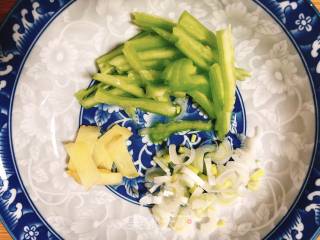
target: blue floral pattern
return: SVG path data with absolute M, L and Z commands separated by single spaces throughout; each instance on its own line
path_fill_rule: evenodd
M 39 231 L 37 231 L 37 227 L 33 225 L 31 226 L 25 226 L 23 230 L 24 230 L 25 234 L 24 235 L 24 239 L 29 240 L 37 240 L 37 238 L 39 235 Z
M 310 16 L 305 17 L 303 13 L 299 14 L 299 19 L 295 21 L 296 25 L 298 25 L 298 27 L 299 31 L 303 31 L 305 30 L 309 32 L 312 31 L 312 26 L 311 24 L 312 20 Z
M 55 17 L 73 1 L 69 0 L 52 0 L 48 1 L 24 0 L 18 2 L 15 8 L 2 25 L 0 31 L 0 157 L 5 173 L 0 182 L 0 215 L 13 237 L 17 239 L 61 239 L 42 217 L 32 203 L 22 183 L 15 165 L 14 153 L 12 151 L 11 134 L 10 130 L 11 126 L 10 117 L 12 113 L 12 106 L 11 102 L 15 92 L 15 87 L 25 60 L 40 34 Z M 319 33 L 320 25 L 320 18 L 308 1 L 296 0 L 253 0 L 263 8 L 276 20 L 289 36 L 304 61 L 313 88 L 315 101 L 318 105 L 320 98 L 320 83 L 319 79 L 320 69 L 320 37 Z M 320 187 L 319 181 L 320 177 L 320 151 L 316 148 L 305 184 L 305 187 L 295 202 L 291 210 L 265 239 L 312 239 L 317 236 L 320 223 L 319 211 L 320 201 L 319 195 Z M 81 119 L 83 124 L 100 125 L 103 132 L 114 123 L 130 128 L 134 133 L 133 138 L 137 137 L 136 133 L 139 128 L 154 121 L 166 121 L 161 116 L 144 116 L 143 112 L 136 114 L 137 119 L 133 120 L 126 115 L 124 111 L 114 109 L 106 112 L 105 106 L 102 106 L 99 114 L 95 117 L 96 109 L 87 110 L 92 112 L 83 115 Z M 139 146 L 128 146 L 131 153 L 136 161 L 136 165 L 141 173 L 149 166 L 149 160 L 159 146 L 150 144 L 148 139 L 140 139 Z M 189 146 L 208 143 L 214 139 L 214 135 L 210 133 L 194 133 L 190 132 L 185 134 L 176 134 L 168 141 Z M 131 192 L 131 199 L 134 203 L 139 192 L 144 191 L 138 188 L 142 181 L 138 179 L 134 181 L 125 181 L 124 185 L 119 186 L 112 191 L 121 191 L 121 196 Z M 234 113 L 233 133 L 243 125 L 239 124 L 239 113 Z M 319 147 L 319 126 L 317 121 L 316 146 Z M 197 141 L 191 143 L 189 135 L 197 134 Z M 201 119 L 206 116 L 194 111 L 193 116 Z M 187 105 L 186 111 L 194 106 Z M 143 149 L 143 151 L 137 151 L 133 149 Z M 150 118 L 155 120 L 145 120 Z M 229 136 L 230 141 L 233 136 Z

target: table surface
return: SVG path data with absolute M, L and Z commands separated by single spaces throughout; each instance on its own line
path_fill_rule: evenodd
M 10 10 L 16 1 L 14 0 L 0 0 L 0 23 L 4 17 Z M 0 223 L 0 240 L 10 240 L 12 239 L 4 227 Z M 313 0 L 314 5 L 320 10 L 320 0 Z M 320 236 L 319 238 L 316 240 L 320 240 Z

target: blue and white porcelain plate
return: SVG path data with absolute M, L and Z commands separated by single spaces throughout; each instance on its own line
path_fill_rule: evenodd
M 212 239 L 252 240 L 263 239 L 315 239 L 318 235 L 320 223 L 320 165 L 318 104 L 320 100 L 320 17 L 310 3 L 304 0 L 137 0 L 76 0 L 20 0 L 0 27 L 0 216 L 13 238 L 37 240 L 50 239 L 156 239 L 174 239 L 173 233 L 159 229 L 148 209 L 138 204 L 139 199 L 144 193 L 143 174 L 152 164 L 151 160 L 154 152 L 164 146 L 154 144 L 136 134 L 138 129 L 166 119 L 156 115 L 140 111 L 136 111 L 136 116 L 133 120 L 121 109 L 116 106 L 100 105 L 89 110 L 82 110 L 73 97 L 74 92 L 90 84 L 90 75 L 95 72 L 94 59 L 118 43 L 134 35 L 136 30 L 129 22 L 129 13 L 135 10 L 144 11 L 176 19 L 183 10 L 188 10 L 211 29 L 220 28 L 232 23 L 235 39 L 237 64 L 252 71 L 253 75 L 249 81 L 238 83 L 237 102 L 232 119 L 232 130 L 228 137 L 235 147 L 239 144 L 235 136 L 240 133 L 251 133 L 255 126 L 259 126 L 262 130 L 258 152 L 259 159 L 263 164 L 267 174 L 260 190 L 242 198 L 224 211 L 227 225 L 215 233 Z M 87 192 L 65 174 L 66 156 L 62 142 L 73 138 L 80 124 L 96 125 L 104 129 L 115 123 L 130 128 L 134 134 L 127 145 L 141 177 L 133 180 L 125 179 L 122 185 L 108 188 L 101 186 Z M 213 132 L 183 132 L 169 138 L 170 143 L 195 147 L 215 141 Z M 206 117 L 189 98 L 182 102 L 184 112 L 178 117 L 186 119 L 205 119 Z

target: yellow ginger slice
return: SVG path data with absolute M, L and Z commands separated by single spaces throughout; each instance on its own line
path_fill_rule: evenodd
M 80 128 L 75 142 L 65 144 L 65 148 L 69 156 L 67 174 L 71 176 L 74 180 L 88 189 L 95 185 L 110 185 L 121 184 L 123 175 L 130 178 L 138 177 L 139 175 L 132 161 L 132 158 L 127 149 L 126 142 L 132 134 L 128 129 L 115 125 L 108 131 L 104 135 L 99 138 L 100 134 L 98 127 L 88 126 L 81 126 Z M 111 172 L 111 169 L 114 162 L 119 172 Z
M 132 178 L 138 177 L 139 175 L 132 161 L 132 158 L 127 149 L 126 142 L 127 140 L 128 139 L 122 136 L 117 138 L 112 141 L 107 145 L 108 151 L 114 162 L 119 172 L 121 172 L 125 177 Z
M 93 158 L 98 168 L 102 168 L 104 169 L 111 170 L 114 161 L 108 149 L 107 145 L 115 139 L 122 136 L 123 137 L 127 140 L 132 134 L 127 128 L 121 127 L 119 125 L 115 125 L 108 131 L 102 136 L 98 140 L 94 149 L 93 156 Z M 130 161 L 132 162 L 131 158 Z

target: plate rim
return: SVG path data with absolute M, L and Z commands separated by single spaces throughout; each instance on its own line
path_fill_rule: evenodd
M 39 1 L 25 0 L 19 0 L 12 9 L 0 26 L 0 53 L 7 55 L 11 53 L 14 57 L 7 62 L 0 61 L 0 69 L 10 66 L 14 69 L 16 67 L 17 72 L 11 71 L 7 74 L 0 76 L 1 80 L 6 81 L 7 86 L 0 90 L 0 97 L 3 96 L 10 98 L 9 105 L 0 104 L 0 110 L 7 110 L 7 116 L 0 115 L 0 119 L 5 123 L 0 126 L 0 157 L 4 166 L 8 179 L 1 180 L 2 184 L 7 180 L 8 187 L 4 192 L 0 183 L 0 219 L 13 238 L 20 238 L 24 236 L 23 228 L 29 225 L 30 220 L 40 233 L 39 238 L 44 236 L 50 239 L 63 239 L 52 228 L 41 215 L 29 197 L 22 181 L 16 164 L 12 142 L 11 127 L 12 107 L 16 85 L 19 79 L 21 71 L 28 56 L 38 39 L 54 19 L 76 0 L 51 0 L 45 3 Z M 303 197 L 306 197 L 305 203 L 308 202 L 307 194 L 320 189 L 320 163 L 320 151 L 318 147 L 319 141 L 319 110 L 320 92 L 316 92 L 320 87 L 316 80 L 319 78 L 320 74 L 316 72 L 316 67 L 320 62 L 320 56 L 316 57 L 312 59 L 308 54 L 311 46 L 320 37 L 320 33 L 314 31 L 302 33 L 292 26 L 292 22 L 286 21 L 287 18 L 294 18 L 297 14 L 296 9 L 299 8 L 299 14 L 304 13 L 313 14 L 314 26 L 320 26 L 320 17 L 318 12 L 314 8 L 310 1 L 293 0 L 289 1 L 287 5 L 281 5 L 279 0 L 252 0 L 266 11 L 281 27 L 295 47 L 298 52 L 306 70 L 312 90 L 314 100 L 316 129 L 315 130 L 315 145 L 313 151 L 313 156 L 311 160 L 307 175 L 297 197 L 286 214 L 276 226 L 264 239 L 276 239 L 290 235 L 295 235 L 295 225 L 300 218 L 303 226 L 305 222 L 312 225 L 314 231 L 302 232 L 307 239 L 314 239 L 319 232 L 320 223 L 316 223 L 315 215 L 320 213 L 320 203 L 319 199 L 311 199 L 308 204 L 303 204 Z M 6 32 L 15 24 L 23 25 L 20 13 L 22 9 L 32 10 L 36 2 L 39 6 L 35 9 L 41 8 L 43 17 L 43 21 L 34 27 L 34 29 L 26 29 L 27 36 L 25 38 L 23 43 L 11 40 Z M 14 204 L 6 205 L 7 201 L 2 197 L 11 190 L 15 190 L 16 195 Z M 26 214 L 21 211 L 21 217 L 17 211 L 18 205 L 21 201 L 24 205 L 29 206 L 29 210 L 34 212 Z M 312 204 L 318 204 L 318 209 L 307 211 L 306 208 Z M 319 213 L 315 212 L 319 209 Z M 308 218 L 309 221 L 304 220 Z

